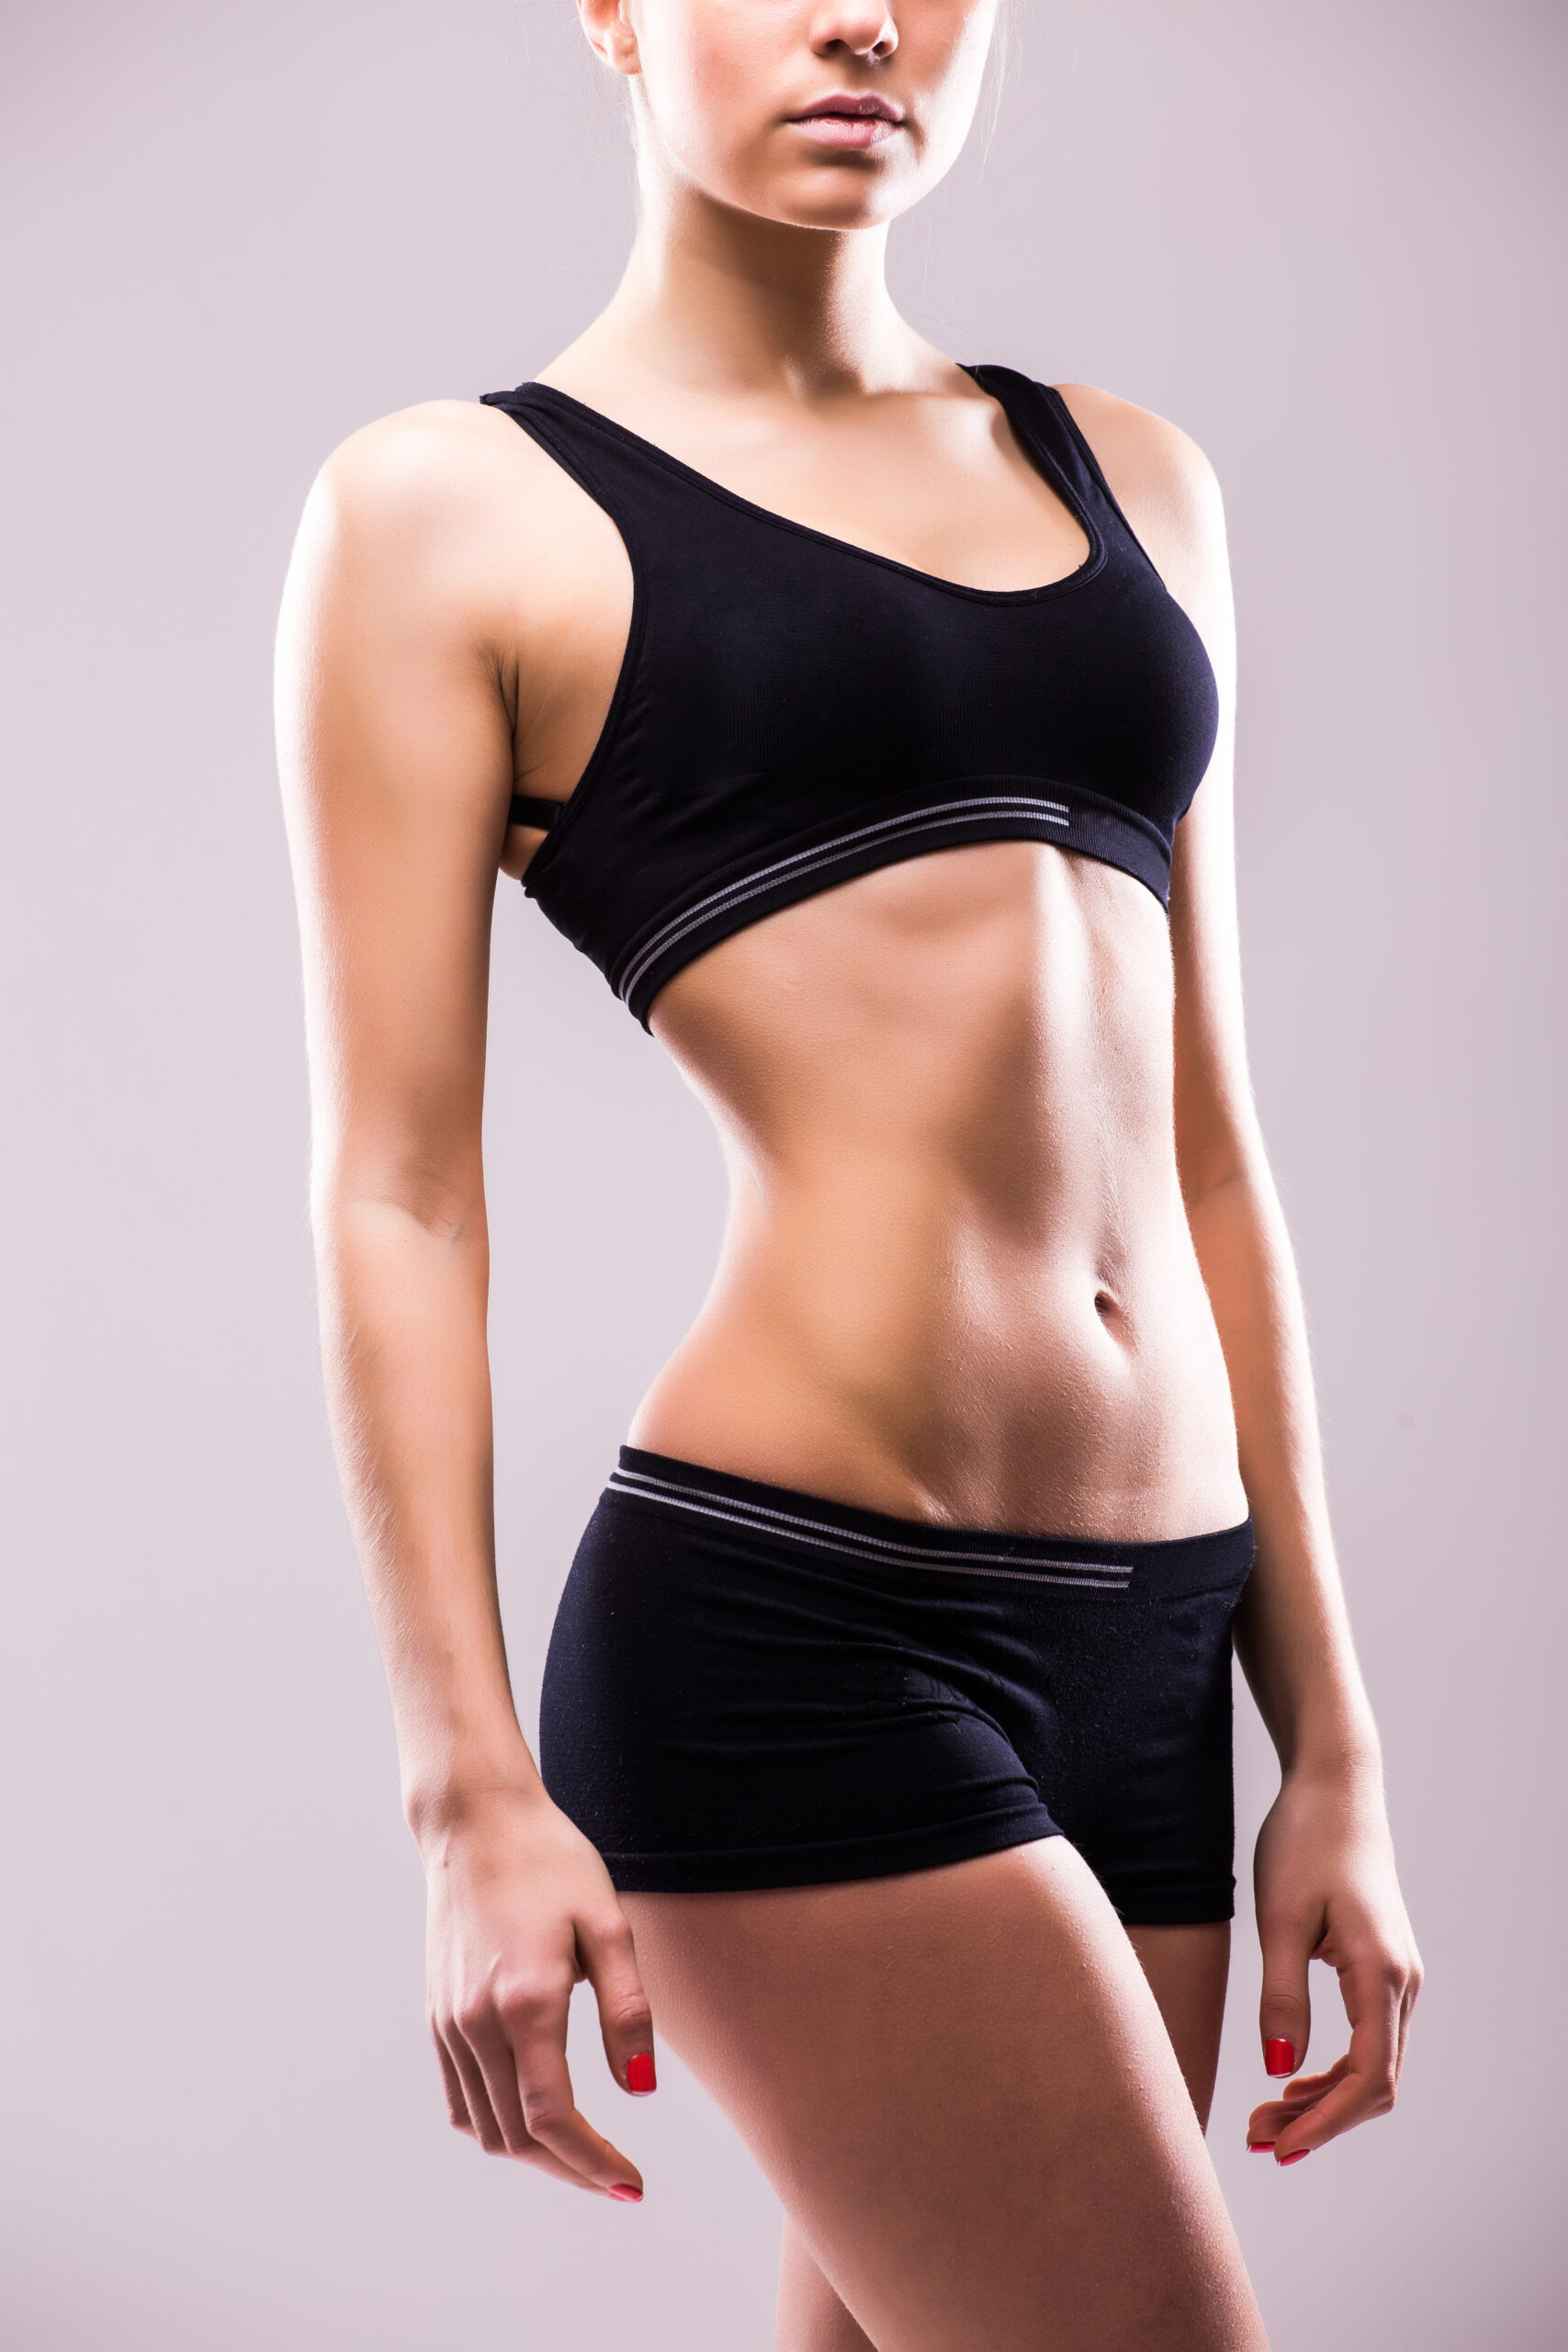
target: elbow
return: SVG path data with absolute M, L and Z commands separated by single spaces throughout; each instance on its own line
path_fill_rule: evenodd
M 480 1169 L 452 1164 L 425 1153 L 403 1151 L 391 1154 L 334 1153 L 313 1167 L 310 1192 L 311 1222 L 319 1250 L 329 1250 L 352 1229 L 396 1227 L 453 1250 L 485 1238 L 485 1204 Z
M 1227 1164 L 1210 1165 L 1190 1175 L 1185 1167 L 1179 1171 L 1183 1204 L 1189 1219 L 1222 1197 L 1246 1187 L 1251 1180 L 1252 1170 L 1246 1159 L 1238 1159 Z
M 1178 1170 L 1183 1202 L 1189 1218 L 1222 1198 L 1250 1191 L 1269 1191 L 1270 1183 L 1266 1149 L 1257 1123 L 1226 1122 L 1223 1130 L 1207 1137 L 1202 1144 L 1178 1149 Z

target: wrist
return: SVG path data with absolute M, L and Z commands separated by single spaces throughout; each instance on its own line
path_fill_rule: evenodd
M 405 1782 L 403 1792 L 404 1815 L 416 1845 L 426 1859 L 457 1838 L 483 1830 L 494 1821 L 548 1807 L 550 1802 L 527 1750 L 521 1747 L 518 1756 L 497 1764 L 494 1769 Z
M 1281 1779 L 1297 1784 L 1382 1792 L 1382 1760 L 1376 1727 L 1369 1718 L 1303 1726 L 1292 1740 L 1278 1743 Z

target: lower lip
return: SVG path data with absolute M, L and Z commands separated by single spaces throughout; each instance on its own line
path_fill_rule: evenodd
M 865 151 L 883 144 L 903 126 L 882 117 L 830 115 L 792 119 L 792 126 L 813 141 L 825 147 L 843 151 Z

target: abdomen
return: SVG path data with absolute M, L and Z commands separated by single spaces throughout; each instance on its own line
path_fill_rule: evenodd
M 1172 1133 L 1172 972 L 1165 914 L 1146 888 L 1113 868 L 1033 842 L 1002 842 L 942 853 L 883 869 L 773 916 L 686 967 L 655 1001 L 651 1025 L 714 1111 L 730 1161 L 733 1206 L 721 1264 L 705 1311 L 639 1408 L 631 1438 L 648 1449 L 908 1518 L 1147 1541 L 1230 1526 L 1245 1516 L 1225 1369 L 1181 1203 Z

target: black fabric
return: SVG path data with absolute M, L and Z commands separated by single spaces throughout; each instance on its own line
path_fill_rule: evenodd
M 969 372 L 1003 407 L 1020 443 L 1084 528 L 1090 553 L 1069 577 L 1034 589 L 986 592 L 941 580 L 770 513 L 735 494 L 568 395 L 536 382 L 485 397 L 536 440 L 610 515 L 625 541 L 634 577 L 633 619 L 613 703 L 591 762 L 525 876 L 525 888 L 644 1023 L 660 989 L 693 957 L 761 917 L 880 865 L 973 842 L 1020 838 L 1051 842 L 1122 867 L 1167 901 L 1173 833 L 1210 762 L 1218 723 L 1216 685 L 1201 641 L 1133 536 L 1059 394 L 1007 368 L 983 366 Z
M 622 1890 L 711 1891 L 842 1882 L 935 1866 L 1058 1833 L 1074 1840 L 1128 1925 L 1228 1919 L 1234 1910 L 1230 1624 L 1253 1555 L 1251 1525 L 1176 1542 L 1136 1544 L 932 1529 L 626 1448 L 579 1547 L 558 1613 L 544 1679 L 540 1756 L 547 1791 L 598 1848 Z
M 509 822 L 548 831 L 558 819 L 565 804 L 552 799 L 514 794 L 510 804 Z

